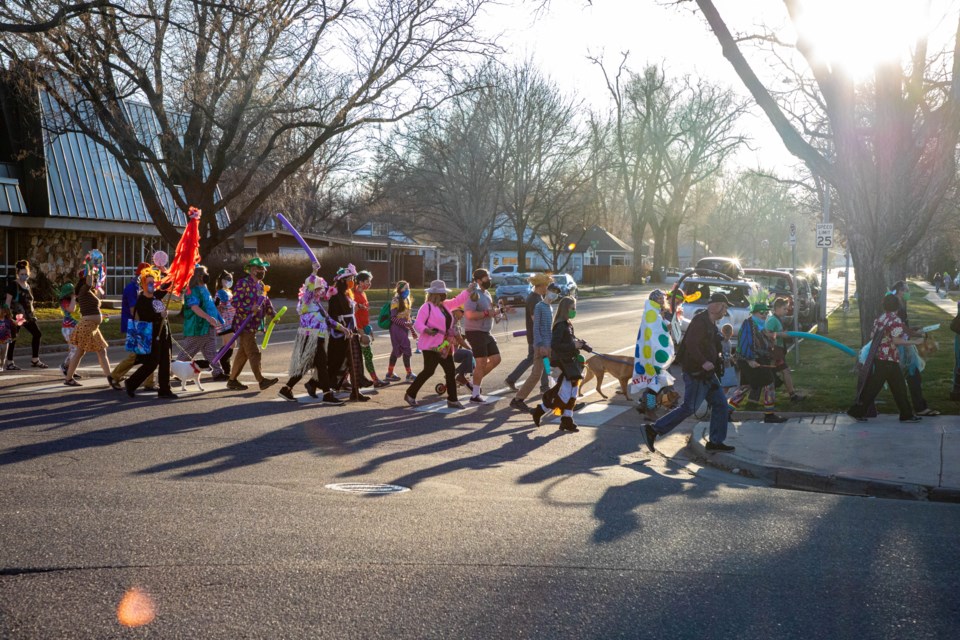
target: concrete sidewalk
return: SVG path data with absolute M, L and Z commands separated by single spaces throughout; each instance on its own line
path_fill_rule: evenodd
M 910 282 L 920 287 L 927 291 L 926 300 L 932 303 L 945 312 L 951 315 L 956 315 L 958 311 L 958 302 L 950 298 L 944 293 L 937 293 L 935 287 L 926 281 L 919 280 L 915 280 Z M 944 328 L 949 330 L 949 326 Z
M 960 420 L 955 416 L 940 416 L 925 418 L 919 423 L 902 424 L 896 415 L 882 416 L 861 424 L 843 413 L 791 418 L 783 424 L 767 424 L 755 419 L 731 423 L 726 442 L 737 449 L 730 454 L 708 452 L 704 449 L 709 423 L 701 422 L 694 427 L 688 446 L 695 460 L 703 463 L 747 476 L 765 479 L 776 487 L 842 494 L 960 502 Z

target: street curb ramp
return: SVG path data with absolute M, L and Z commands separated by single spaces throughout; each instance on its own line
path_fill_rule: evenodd
M 775 487 L 784 489 L 867 497 L 960 503 L 960 491 L 912 483 L 898 483 L 866 478 L 833 475 L 806 469 L 799 469 L 761 464 L 738 456 L 734 453 L 719 453 L 707 452 L 704 446 L 709 423 L 700 422 L 693 428 L 687 447 L 693 459 L 698 463 L 742 476 L 764 480 Z

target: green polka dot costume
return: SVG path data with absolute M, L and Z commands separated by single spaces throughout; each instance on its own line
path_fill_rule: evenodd
M 634 375 L 629 386 L 631 394 L 638 394 L 646 388 L 658 393 L 663 388 L 673 384 L 674 378 L 667 371 L 675 356 L 675 348 L 670 336 L 669 324 L 661 317 L 661 305 L 652 300 L 646 300 L 635 349 Z

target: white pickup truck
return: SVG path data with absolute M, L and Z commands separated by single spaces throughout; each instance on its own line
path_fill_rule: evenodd
M 492 284 L 495 287 L 502 284 L 507 277 L 526 272 L 520 271 L 518 265 L 502 265 L 493 269 L 490 276 Z

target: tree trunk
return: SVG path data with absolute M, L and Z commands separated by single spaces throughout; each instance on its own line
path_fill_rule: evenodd
M 666 251 L 665 262 L 665 266 L 679 266 L 679 238 L 680 222 L 672 223 L 667 227 L 665 240 L 666 244 L 665 251 Z

